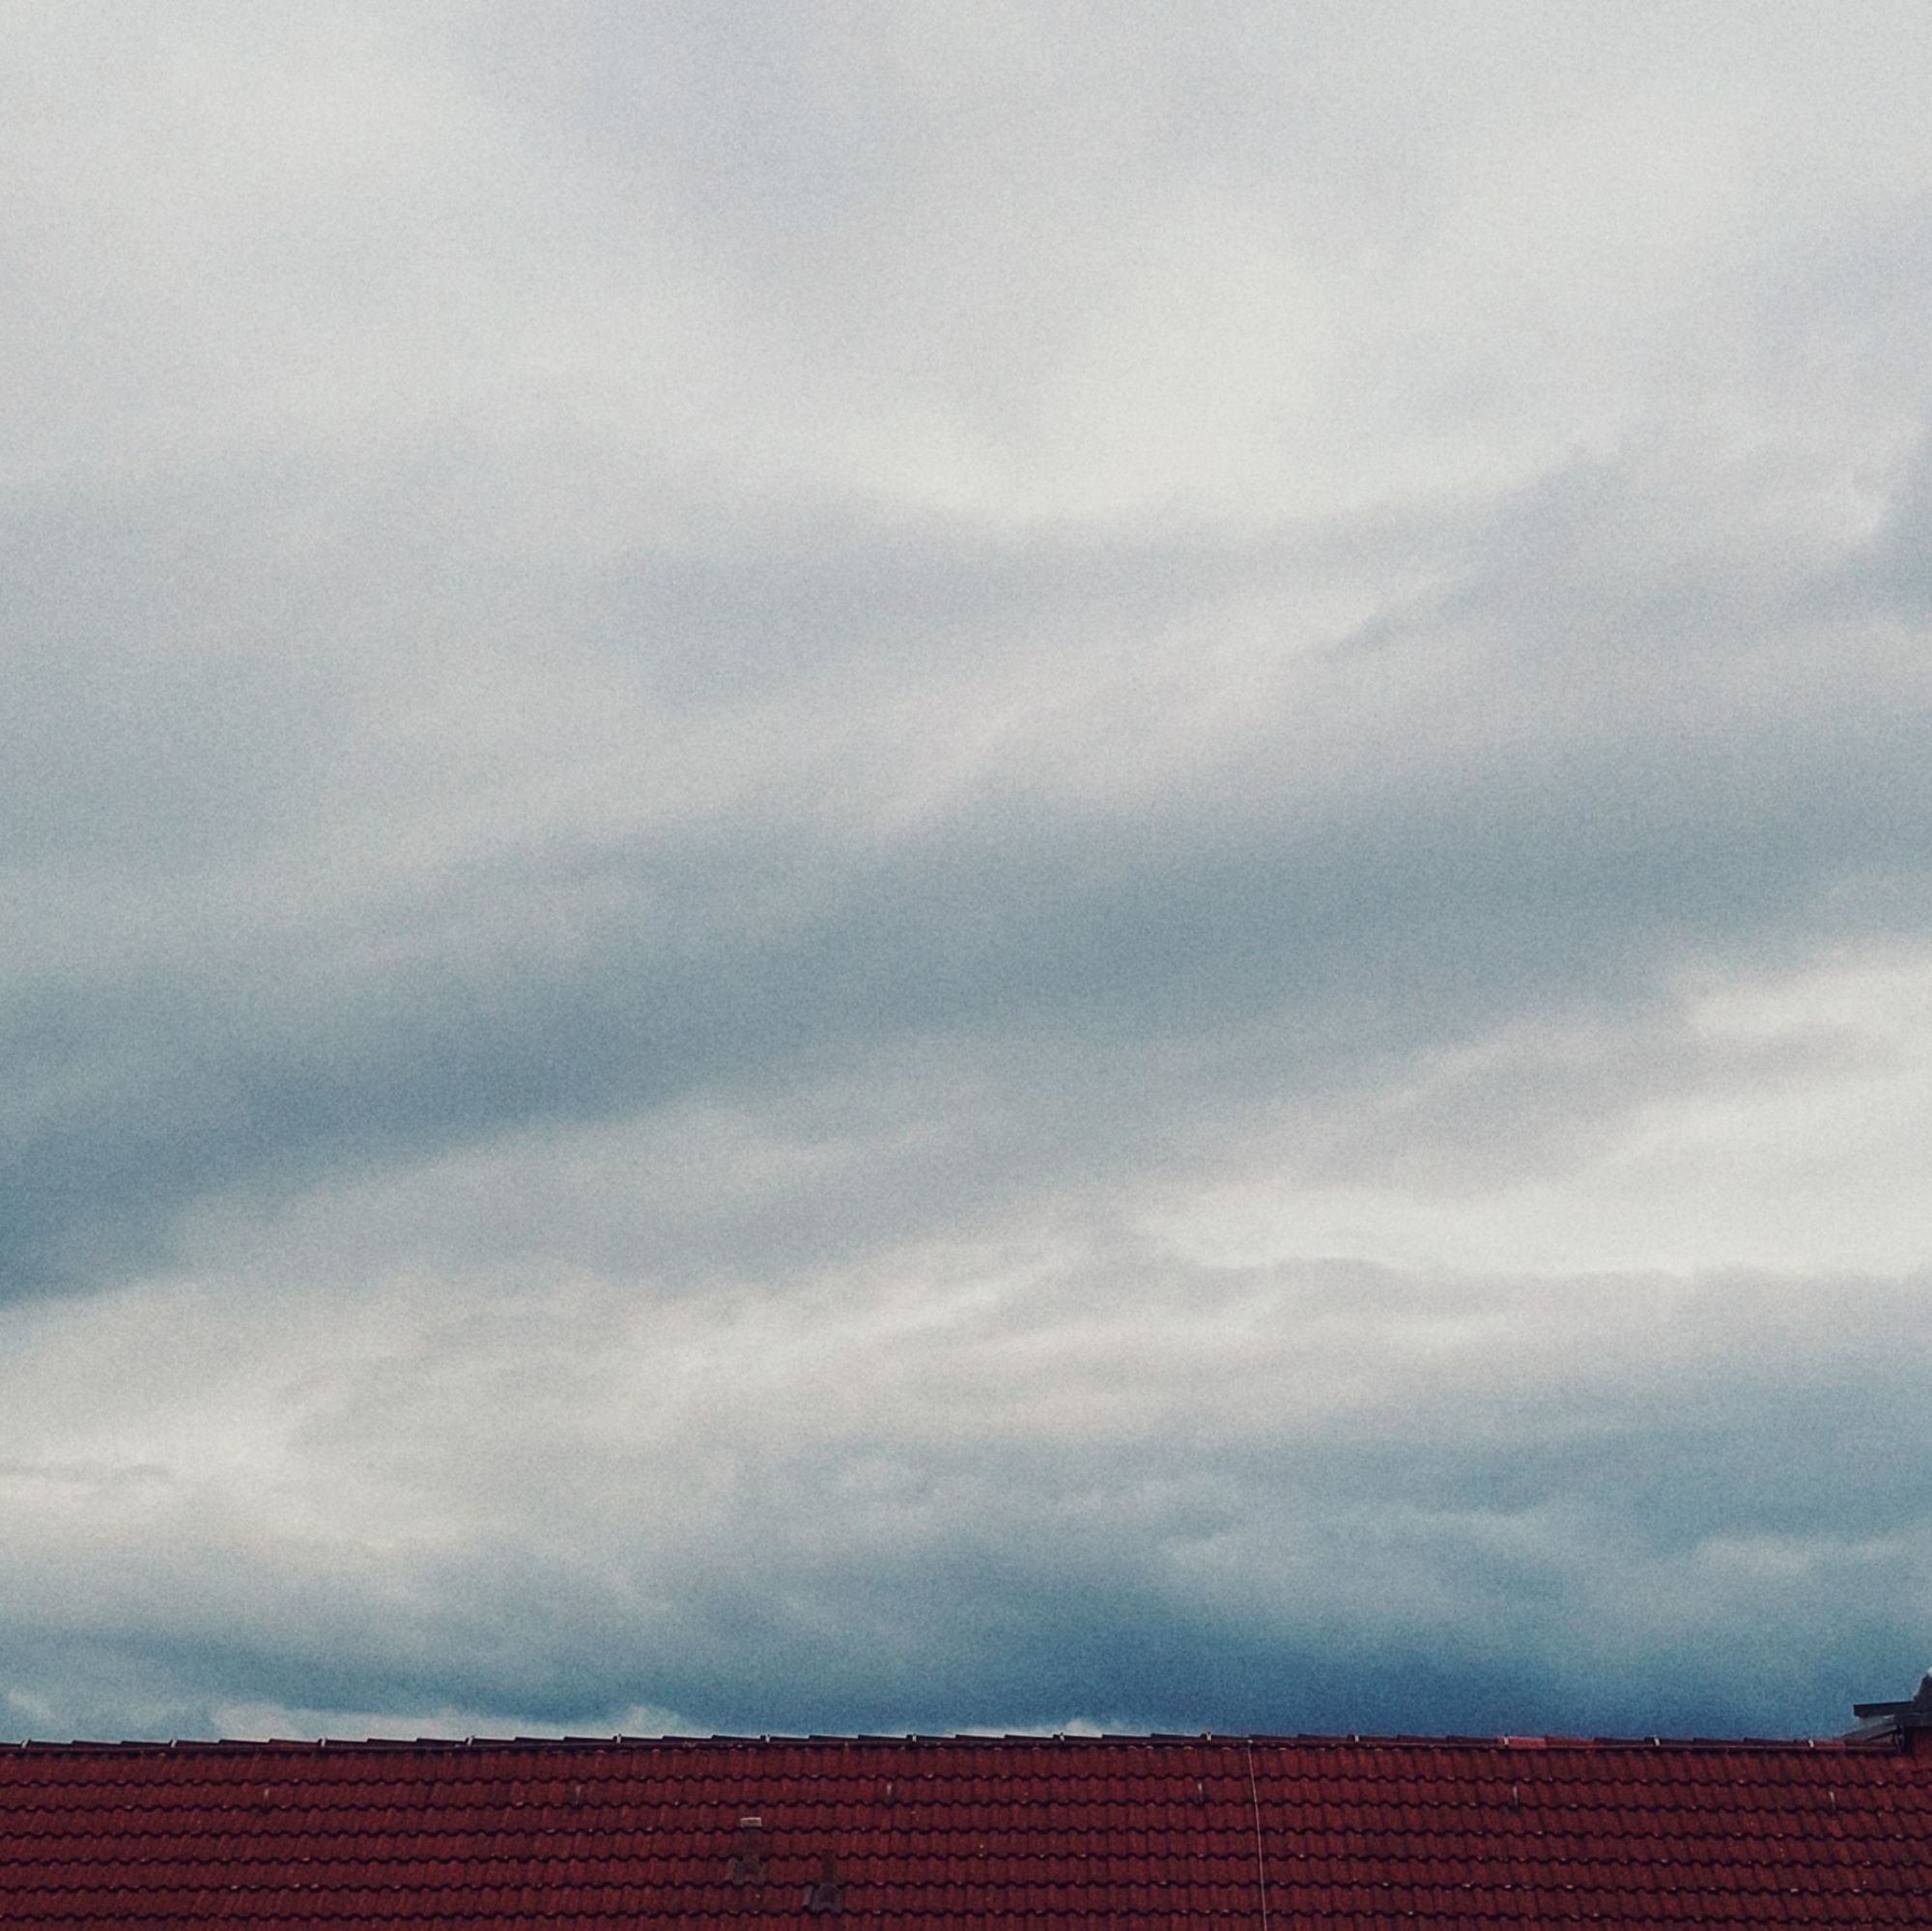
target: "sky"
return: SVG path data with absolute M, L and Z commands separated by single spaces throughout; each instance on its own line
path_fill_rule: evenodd
M 1932 11 L 1899 4 L 1046 0 L 325 0 L 102 7 L 0 0 L 0 1736 L 43 1738 L 1104 1730 L 1831 1735 L 1932 1660 Z

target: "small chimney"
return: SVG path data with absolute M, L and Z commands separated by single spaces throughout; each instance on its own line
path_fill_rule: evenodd
M 758 1815 L 740 1815 L 733 1852 L 726 1865 L 726 1881 L 735 1886 L 762 1886 L 766 1876 L 766 1843 L 762 1817 Z
M 1908 1700 L 1854 1704 L 1854 1716 L 1861 1719 L 1860 1727 L 1846 1734 L 1847 1743 L 1896 1744 L 1908 1748 L 1916 1746 L 1919 1733 L 1932 1733 L 1932 1670 L 1925 1671 L 1913 1696 Z

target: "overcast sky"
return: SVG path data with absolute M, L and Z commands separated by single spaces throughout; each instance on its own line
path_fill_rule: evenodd
M 321 0 L 0 1 L 0 599 L 6 665 L 0 718 L 0 1735 L 38 1737 L 1047 1728 L 1829 1734 L 1932 1661 L 1932 123 L 1924 2 L 1152 0 Z

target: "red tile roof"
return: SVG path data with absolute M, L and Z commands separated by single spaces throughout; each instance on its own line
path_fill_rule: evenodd
M 31 1745 L 0 1748 L 0 1926 L 528 1926 L 530 1931 L 633 1931 L 639 1926 L 995 1927 L 1214 1927 L 1214 1931 L 1383 1931 L 1432 1926 L 1932 1926 L 1932 1745 L 1594 1743 L 1559 1740 L 858 1740 L 362 1744 Z

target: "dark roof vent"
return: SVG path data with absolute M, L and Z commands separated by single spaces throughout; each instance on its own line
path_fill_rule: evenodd
M 829 1860 L 822 1864 L 819 1878 L 804 1887 L 803 1905 L 811 1914 L 835 1914 L 842 1911 L 844 1903 L 844 1885 L 838 1880 L 835 1864 Z

